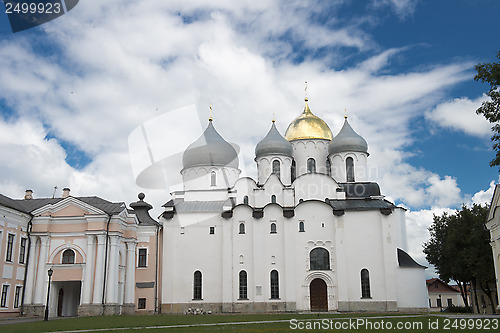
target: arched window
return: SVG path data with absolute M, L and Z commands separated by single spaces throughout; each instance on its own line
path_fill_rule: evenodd
M 331 163 L 329 159 L 327 159 L 326 162 L 326 174 L 329 176 L 331 176 Z
M 249 198 L 246 194 L 243 199 L 243 203 L 247 205 L 249 204 Z
M 314 159 L 313 158 L 309 158 L 307 161 L 307 173 L 316 173 L 316 163 Z
M 300 221 L 299 224 L 299 232 L 305 232 L 304 222 L 302 221 Z
M 216 186 L 216 173 L 217 172 L 213 171 L 211 173 L 211 186 Z
M 310 269 L 313 270 L 329 270 L 330 268 L 329 252 L 325 248 L 321 248 L 320 247 L 313 249 L 310 253 Z
M 291 181 L 293 182 L 296 178 L 296 165 L 295 160 L 293 160 L 291 166 Z
M 239 299 L 246 299 L 248 298 L 247 287 L 247 272 L 243 270 L 239 272 Z
M 354 162 L 352 157 L 348 157 L 346 160 L 346 178 L 347 182 L 353 182 L 355 181 L 354 172 Z
M 240 223 L 239 226 L 239 234 L 245 234 L 245 225 L 244 223 Z
M 369 271 L 366 269 L 362 269 L 361 272 L 361 284 L 362 298 L 369 298 L 371 297 L 370 286 L 369 275 Z
M 271 299 L 279 299 L 279 278 L 278 271 L 274 270 L 270 272 L 270 285 Z
M 201 300 L 202 298 L 202 274 L 200 271 L 196 271 L 195 273 L 194 271 L 193 295 L 193 299 L 196 300 Z
M 70 249 L 67 249 L 63 252 L 62 257 L 62 264 L 74 264 L 75 262 L 75 253 L 74 251 Z
M 271 203 L 276 203 L 276 195 L 272 195 L 271 198 Z
M 272 172 L 274 175 L 275 173 L 277 177 L 280 178 L 280 161 L 278 160 L 274 160 L 272 166 Z
M 276 228 L 276 223 L 271 223 L 270 228 L 270 233 L 277 233 Z

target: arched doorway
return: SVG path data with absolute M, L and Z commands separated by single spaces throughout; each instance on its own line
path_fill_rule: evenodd
M 63 315 L 63 302 L 64 292 L 62 288 L 60 288 L 58 295 L 57 312 L 57 316 L 60 317 Z
M 310 294 L 310 307 L 311 311 L 328 311 L 328 303 L 327 290 L 327 286 L 324 280 L 320 278 L 315 278 L 310 284 L 309 288 Z

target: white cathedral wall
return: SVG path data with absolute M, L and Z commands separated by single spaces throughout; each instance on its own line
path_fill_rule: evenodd
M 301 199 L 305 201 L 306 200 L 316 199 L 323 202 L 326 198 L 333 199 L 339 198 L 339 193 L 337 192 L 338 184 L 334 179 L 326 175 L 317 173 L 315 174 L 305 174 L 297 178 L 294 183 L 295 201 L 295 205 L 298 205 Z
M 347 157 L 352 157 L 354 162 L 354 176 L 356 182 L 362 182 L 375 178 L 377 169 L 375 168 L 372 170 L 368 170 L 367 157 L 366 153 L 354 152 L 341 152 L 329 156 L 331 164 L 331 175 L 336 181 L 341 182 L 347 182 L 346 173 L 346 163 L 345 161 Z
M 310 158 L 314 158 L 316 162 L 316 172 L 326 174 L 326 162 L 328 155 L 328 148 L 329 140 L 311 139 L 305 139 L 303 140 L 297 140 L 291 141 L 293 148 L 293 155 L 296 165 L 296 177 L 307 173 L 307 160 Z
M 418 268 L 400 267 L 397 269 L 398 303 L 398 307 L 401 309 L 415 310 L 428 308 L 428 291 L 426 283 L 425 272 L 425 268 Z
M 258 173 L 258 183 L 263 185 L 272 173 L 272 165 L 274 160 L 278 160 L 280 163 L 280 179 L 283 184 L 287 185 L 291 185 L 291 168 L 292 158 L 287 156 L 281 155 L 269 156 L 271 155 L 267 155 L 263 157 L 256 158 Z
M 183 180 L 185 191 L 194 190 L 226 189 L 233 186 L 238 178 L 241 171 L 236 168 L 225 166 L 200 166 L 198 167 L 193 167 L 181 170 L 181 173 Z M 212 172 L 215 172 L 216 178 L 215 185 L 212 185 Z
M 398 284 L 397 247 L 402 247 L 404 232 L 404 210 L 396 209 L 388 217 L 377 210 L 367 211 L 347 211 L 340 217 L 333 215 L 330 207 L 321 201 L 308 201 L 296 206 L 294 218 L 284 218 L 281 207 L 277 205 L 265 206 L 263 218 L 258 219 L 252 218 L 252 209 L 244 205 L 237 206 L 233 211 L 233 218 L 223 220 L 218 213 L 204 214 L 176 214 L 172 220 L 164 220 L 164 239 L 165 249 L 163 257 L 164 274 L 162 295 L 163 303 L 190 303 L 194 306 L 200 303 L 223 303 L 226 311 L 238 311 L 232 307 L 247 303 L 268 303 L 276 300 L 270 300 L 270 273 L 274 268 L 279 272 L 280 290 L 280 299 L 275 301 L 294 304 L 297 310 L 309 310 L 309 285 L 314 277 L 321 277 L 328 283 L 329 309 L 336 309 L 339 301 L 348 303 L 363 302 L 395 302 L 408 292 Z M 309 252 L 317 246 L 326 248 L 330 253 L 331 271 L 309 271 Z M 199 269 L 203 275 L 203 301 L 193 301 L 193 273 Z M 371 299 L 362 299 L 360 273 L 364 267 L 370 271 Z M 239 273 L 242 269 L 248 273 L 248 300 L 239 300 Z M 181 231 L 179 219 L 192 222 L 199 220 L 204 222 L 188 225 Z M 271 223 L 276 223 L 278 233 L 270 234 Z M 239 223 L 245 223 L 245 234 L 239 234 Z M 415 282 L 425 278 L 419 274 L 410 275 Z M 299 232 L 299 221 L 305 222 L 305 232 Z M 209 235 L 209 226 L 215 226 L 215 235 Z M 409 300 L 409 304 L 418 304 Z M 261 294 L 256 293 L 261 288 Z

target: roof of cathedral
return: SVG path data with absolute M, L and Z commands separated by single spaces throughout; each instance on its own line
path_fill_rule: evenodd
M 20 200 L 16 199 L 12 199 L 0 194 L 0 204 L 13 209 L 26 213 L 30 213 L 48 204 L 55 204 L 65 199 L 66 198 L 50 198 L 28 199 L 24 199 Z M 90 197 L 73 197 L 101 210 L 108 214 L 117 214 L 122 212 L 126 207 L 123 202 L 115 203 L 111 202 L 95 196 Z
M 306 97 L 304 111 L 295 119 L 291 122 L 285 134 L 285 139 L 289 141 L 304 139 L 319 139 L 332 140 L 333 135 L 330 129 L 326 123 L 321 119 L 313 114 L 310 109 L 308 105 L 308 100 Z
M 398 247 L 397 251 L 398 261 L 399 266 L 402 267 L 411 267 L 422 268 L 426 268 L 428 267 L 419 264 L 406 252 Z
M 346 115 L 344 124 L 341 130 L 333 139 L 330 143 L 328 148 L 329 154 L 333 154 L 341 152 L 361 152 L 368 153 L 368 146 L 366 140 L 354 131 L 348 122 Z
M 239 166 L 238 155 L 235 149 L 232 145 L 222 138 L 220 134 L 215 129 L 210 118 L 209 123 L 204 133 L 186 149 L 183 155 L 183 168 L 187 168 L 197 166 L 228 166 L 236 168 Z
M 267 155 L 281 155 L 292 156 L 293 152 L 293 148 L 289 141 L 288 141 L 280 134 L 275 125 L 274 118 L 273 120 L 271 128 L 267 134 L 257 145 L 255 149 L 255 153 L 256 157 Z

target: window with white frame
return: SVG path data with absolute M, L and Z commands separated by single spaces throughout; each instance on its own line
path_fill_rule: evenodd
M 23 237 L 20 240 L 19 260 L 20 265 L 25 263 L 26 245 L 27 243 L 27 238 Z
M 75 252 L 71 249 L 66 249 L 62 254 L 62 264 L 74 264 L 75 262 Z
M 12 257 L 14 244 L 15 236 L 16 235 L 8 233 L 8 237 L 7 244 L 5 261 L 10 262 L 12 262 Z
M 7 306 L 8 295 L 10 286 L 11 285 L 5 284 L 3 285 L 2 286 L 2 290 L 0 302 L 0 307 L 4 308 L 8 307 Z
M 148 267 L 147 266 L 147 248 L 139 248 L 138 251 L 138 262 L 137 267 L 142 268 Z
M 18 285 L 17 287 L 16 285 L 14 300 L 14 308 L 19 308 L 20 304 L 21 294 L 22 288 L 23 287 Z

